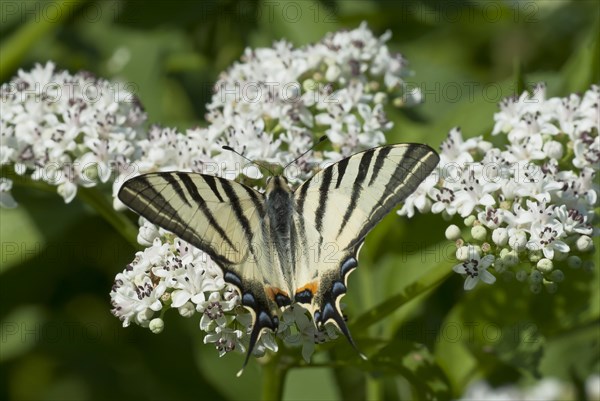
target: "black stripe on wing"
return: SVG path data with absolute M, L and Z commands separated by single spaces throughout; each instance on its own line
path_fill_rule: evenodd
M 254 254 L 254 250 L 252 245 L 253 233 L 248 219 L 240 205 L 239 201 L 239 197 L 235 190 L 230 181 L 226 180 L 221 180 L 221 184 L 227 196 L 230 200 L 230 204 L 237 219 L 241 225 L 245 236 L 249 245 L 249 250 Z
M 208 207 L 205 201 L 200 194 L 196 186 L 188 174 L 184 173 L 176 173 L 177 176 L 183 183 L 186 189 L 196 203 L 200 211 L 204 214 L 210 225 L 230 247 L 237 251 L 238 251 L 220 224 L 216 221 L 215 217 Z M 174 232 L 178 235 L 180 233 Z
M 414 192 L 417 188 L 429 175 L 435 168 L 439 161 L 439 157 L 436 152 L 427 145 L 417 144 L 410 144 L 399 163 L 397 165 L 381 196 L 377 201 L 378 206 L 374 208 L 369 216 L 368 220 L 356 237 L 358 239 L 351 245 L 355 247 L 360 244 L 369 231 L 385 217 L 390 211 Z
M 362 154 L 356 178 L 353 184 L 353 187 L 350 202 L 342 219 L 342 223 L 337 235 L 339 236 L 345 227 L 355 209 L 363 189 L 362 185 L 368 173 L 372 158 L 376 150 L 377 149 L 370 149 Z
M 121 201 L 136 212 L 150 221 L 155 221 L 165 225 L 169 225 L 178 230 L 186 229 L 187 225 L 183 223 L 177 212 L 159 190 L 148 180 L 146 176 L 141 176 L 127 181 L 120 190 L 118 196 Z M 183 202 L 187 202 L 183 192 L 174 191 L 181 199 Z

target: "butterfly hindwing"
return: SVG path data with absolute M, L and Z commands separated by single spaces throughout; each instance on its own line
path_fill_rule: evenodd
M 393 208 L 406 199 L 433 170 L 439 161 L 437 153 L 427 146 L 419 144 L 399 144 L 375 148 L 353 155 L 322 170 L 298 188 L 295 192 L 297 218 L 311 249 L 300 252 L 299 261 L 295 282 L 297 286 L 296 297 L 301 293 L 317 324 L 334 323 L 354 345 L 342 316 L 339 304 L 341 298 L 346 292 L 348 274 L 357 266 L 358 254 L 365 237 Z M 306 288 L 312 288 L 311 297 L 306 292 Z

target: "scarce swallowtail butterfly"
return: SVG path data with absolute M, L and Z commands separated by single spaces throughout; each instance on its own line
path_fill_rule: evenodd
M 310 312 L 318 330 L 329 322 L 334 324 L 356 348 L 340 308 L 340 299 L 347 293 L 347 275 L 357 267 L 358 254 L 366 236 L 385 216 L 409 196 L 439 163 L 439 155 L 428 146 L 421 144 L 398 144 L 374 148 L 353 155 L 323 169 L 293 191 L 283 176 L 270 176 L 264 193 L 237 182 L 205 174 L 180 172 L 164 172 L 145 174 L 125 181 L 117 196 L 127 206 L 151 222 L 171 232 L 208 254 L 223 271 L 224 280 L 239 290 L 242 305 L 252 313 L 252 323 L 245 366 L 263 330 L 277 331 L 281 310 L 297 302 Z

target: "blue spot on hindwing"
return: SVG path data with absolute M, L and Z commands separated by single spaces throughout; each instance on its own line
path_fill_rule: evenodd
M 359 265 L 357 261 L 354 257 L 350 257 L 341 265 L 340 270 L 341 276 L 344 277 L 348 274 L 355 268 Z
M 242 305 L 250 307 L 254 309 L 255 307 L 256 309 L 256 301 L 254 295 L 248 292 L 247 292 L 243 294 L 242 299 Z
M 346 293 L 346 286 L 340 281 L 336 281 L 333 283 L 332 292 L 333 296 L 336 298 L 340 296 L 341 295 Z

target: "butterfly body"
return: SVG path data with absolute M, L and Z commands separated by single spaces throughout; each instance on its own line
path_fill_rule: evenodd
M 170 172 L 146 174 L 126 181 L 118 195 L 125 204 L 150 221 L 168 230 L 207 253 L 223 270 L 225 281 L 238 288 L 243 306 L 251 312 L 253 320 L 246 362 L 263 330 L 277 331 L 281 310 L 295 303 L 301 304 L 312 316 L 317 328 L 321 329 L 325 323 L 332 323 L 354 344 L 340 309 L 340 300 L 347 293 L 347 275 L 357 267 L 358 253 L 368 232 L 387 214 L 417 188 L 436 166 L 439 160 L 437 153 L 427 146 L 419 144 L 399 144 L 369 149 L 326 167 L 293 191 L 283 176 L 274 176 L 269 179 L 264 194 L 244 185 L 217 177 L 193 173 Z

